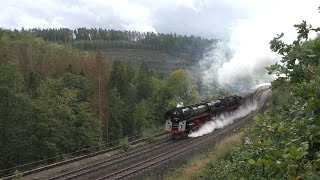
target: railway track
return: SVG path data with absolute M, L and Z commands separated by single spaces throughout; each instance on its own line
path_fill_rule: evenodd
M 37 173 L 44 171 L 61 166 L 78 161 L 92 157 L 109 152 L 117 150 L 121 148 L 120 145 L 115 146 L 111 147 L 110 148 L 87 154 L 82 155 L 77 157 L 65 160 L 51 164 L 50 164 L 36 168 L 26 171 L 22 172 L 23 177 Z M 147 138 L 140 138 L 142 139 L 138 139 L 131 141 L 130 140 L 130 145 L 132 145 L 140 143 L 147 140 Z M 0 177 L 1 180 L 9 180 L 14 178 L 14 175 L 10 175 L 5 177 Z M 154 135 L 154 137 L 159 137 L 166 134 L 167 133 L 164 132 Z M 27 179 L 33 179 L 33 178 L 29 176 Z M 49 179 L 47 178 L 46 178 L 44 179 Z
M 168 144 L 173 143 L 171 139 L 166 139 L 161 141 L 143 148 L 128 152 L 124 154 L 121 154 L 110 159 L 84 167 L 75 170 L 62 174 L 49 178 L 49 180 L 66 179 L 75 179 L 84 176 L 89 176 L 91 172 L 92 173 L 96 173 L 95 172 L 108 167 L 136 157 L 153 151 L 158 148 L 163 146 L 167 146 Z
M 21 175 L 23 175 L 23 177 L 34 174 L 40 172 L 44 171 L 57 167 L 61 166 L 78 161 L 88 158 L 92 157 L 109 152 L 120 149 L 120 146 L 118 145 L 116 146 L 110 147 L 110 148 L 98 151 L 83 155 L 73 158 L 62 161 L 47 165 L 43 166 L 37 168 L 22 172 Z M 140 138 L 142 139 L 137 139 L 129 142 L 131 146 L 132 145 L 137 144 L 147 140 L 147 138 Z M 0 178 L 2 180 L 9 180 L 14 178 L 14 175 L 9 175 L 11 176 L 1 177 Z M 162 133 L 155 134 L 154 137 L 159 137 L 166 134 L 165 132 L 160 132 Z M 29 178 L 30 180 L 30 177 Z M 32 177 L 31 178 L 32 180 Z
M 259 105 L 256 111 L 236 121 L 232 124 L 225 127 L 225 128 L 217 130 L 216 132 L 212 134 L 208 134 L 199 138 L 194 138 L 198 140 L 195 140 L 175 148 L 170 151 L 172 153 L 165 152 L 151 158 L 135 164 L 117 171 L 110 174 L 108 174 L 98 179 L 99 180 L 110 179 L 115 180 L 120 179 L 124 179 L 130 177 L 135 174 L 146 170 L 152 167 L 159 165 L 159 164 L 169 160 L 173 157 L 178 156 L 192 149 L 210 141 L 217 139 L 221 136 L 226 134 L 232 131 L 237 129 L 241 126 L 245 124 L 248 120 L 249 119 L 261 109 L 268 93 L 268 89 L 267 91 L 261 91 L 263 92 L 260 98 Z

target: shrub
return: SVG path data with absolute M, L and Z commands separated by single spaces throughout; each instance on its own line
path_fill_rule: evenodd
M 125 152 L 129 151 L 131 146 L 130 145 L 130 144 L 127 137 L 120 139 L 119 142 L 120 145 L 122 150 Z

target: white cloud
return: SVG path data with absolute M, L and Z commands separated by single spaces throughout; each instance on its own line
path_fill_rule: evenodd
M 34 1 L 28 0 L 22 1 L 9 1 L 5 3 L 5 5 L 0 7 L 1 12 L 0 17 L 0 26 L 6 28 L 16 28 L 27 27 L 25 28 L 40 27 L 46 28 L 53 27 L 67 27 L 71 28 L 86 27 L 94 27 L 111 28 L 124 29 L 130 27 L 136 28 L 142 31 L 148 31 L 152 29 L 152 22 L 150 15 L 149 8 L 142 5 L 125 0 L 110 0 L 106 1 L 100 0 L 87 1 L 83 0 L 68 1 L 52 0 Z
M 124 29 L 126 30 L 130 30 L 135 29 L 133 30 L 144 32 L 144 31 L 147 32 L 156 32 L 154 33 L 158 32 L 151 26 L 147 24 L 138 24 L 134 23 L 136 24 L 123 25 Z
M 221 1 L 197 0 L 179 0 L 175 1 L 167 0 L 158 1 L 140 0 L 131 1 L 127 0 L 70 0 L 66 1 L 60 0 L 44 0 L 40 1 L 26 0 L 5 1 L 0 8 L 0 26 L 5 28 L 38 27 L 48 28 L 49 27 L 67 27 L 71 28 L 86 27 L 94 27 L 123 29 L 134 28 L 130 30 L 149 31 L 157 31 L 167 33 L 175 33 L 191 35 L 198 35 L 208 37 L 213 37 L 217 36 L 227 38 L 228 36 L 228 26 L 234 22 L 236 17 L 242 17 L 247 14 L 247 9 L 238 8 L 238 4 Z
M 184 7 L 189 8 L 195 11 L 196 12 L 200 12 L 205 4 L 209 2 L 206 0 L 178 0 L 176 5 L 176 9 L 178 7 Z
M 192 35 L 198 35 L 211 38 L 216 37 L 230 39 L 231 28 L 239 25 L 240 20 L 249 19 L 260 16 L 263 18 L 269 16 L 275 17 L 277 14 L 283 19 L 297 21 L 302 13 L 308 16 L 315 16 L 310 13 L 315 11 L 319 3 L 315 0 L 298 1 L 280 0 L 240 0 L 236 1 L 232 0 L 218 0 L 214 1 L 208 0 L 178 0 L 174 1 L 170 0 L 115 0 L 44 0 L 40 1 L 26 0 L 11 0 L 9 1 L 3 1 L 0 10 L 0 26 L 6 28 L 37 27 L 41 27 L 45 28 L 52 27 L 67 27 L 71 28 L 86 27 L 125 29 L 144 31 L 154 31 L 168 33 L 174 33 Z M 265 27 L 271 29 L 276 27 Z

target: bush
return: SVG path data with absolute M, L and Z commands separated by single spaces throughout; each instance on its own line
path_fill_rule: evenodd
M 119 142 L 120 145 L 122 150 L 125 152 L 129 151 L 131 147 L 127 137 L 120 139 Z
M 153 136 L 148 136 L 147 138 L 147 142 L 150 144 L 156 142 L 156 138 Z
M 23 176 L 22 173 L 19 172 L 21 171 L 17 170 L 14 172 L 14 176 L 13 174 L 12 180 L 18 180 L 22 179 Z

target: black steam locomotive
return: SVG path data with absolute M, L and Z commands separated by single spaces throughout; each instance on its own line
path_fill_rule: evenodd
M 231 111 L 238 108 L 242 104 L 253 101 L 254 92 L 248 92 L 244 92 L 239 94 L 209 102 L 203 102 L 196 104 L 189 105 L 181 107 L 177 107 L 173 109 L 166 112 L 164 117 L 166 121 L 165 127 L 165 131 L 173 135 L 173 137 L 177 137 L 181 135 L 188 134 L 196 130 L 202 126 L 206 122 L 210 120 L 214 117 L 216 117 L 223 113 Z

